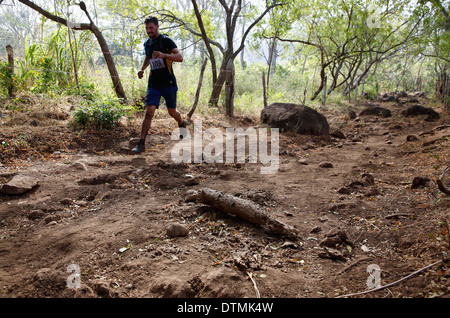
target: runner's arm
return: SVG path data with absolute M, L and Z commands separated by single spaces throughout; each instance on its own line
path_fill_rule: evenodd
M 181 53 L 179 52 L 178 48 L 174 48 L 173 50 L 172 48 L 171 54 L 166 54 L 158 51 L 154 51 L 152 58 L 161 58 L 171 60 L 175 62 L 181 62 L 183 61 L 183 57 Z
M 138 73 L 138 77 L 141 78 L 143 77 L 143 73 L 146 68 L 150 65 L 150 58 L 147 56 L 146 55 L 142 66 L 140 71 Z

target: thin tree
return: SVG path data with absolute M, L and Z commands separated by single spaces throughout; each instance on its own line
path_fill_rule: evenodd
M 236 49 L 234 43 L 236 33 L 236 29 L 238 25 L 238 20 L 241 16 L 244 8 L 243 4 L 243 0 L 234 0 L 230 1 L 218 0 L 224 11 L 226 42 L 225 46 L 209 37 L 204 29 L 201 14 L 198 8 L 197 0 L 191 0 L 197 21 L 197 25 L 200 29 L 200 32 L 188 23 L 169 10 L 165 9 L 154 9 L 158 14 L 165 18 L 176 22 L 197 37 L 201 37 L 207 48 L 211 63 L 214 83 L 212 92 L 209 101 L 210 106 L 217 106 L 221 92 L 227 79 L 232 86 L 234 82 L 227 74 L 233 74 L 234 60 L 240 53 L 244 49 L 246 40 L 251 31 L 270 11 L 279 6 L 283 6 L 285 2 L 274 1 L 268 2 L 264 10 L 249 25 L 242 34 L 240 42 Z M 212 46 L 217 47 L 222 55 L 222 61 L 216 80 L 213 72 L 217 72 L 217 67 L 214 67 L 212 58 L 214 55 Z M 233 103 L 227 100 L 225 104 L 230 105 Z M 230 91 L 235 90 L 231 86 Z M 232 94 L 226 95 L 232 98 Z
M 81 9 L 86 15 L 91 23 L 79 23 L 73 24 L 69 22 L 65 19 L 61 17 L 55 15 L 45 10 L 39 6 L 32 2 L 28 0 L 18 0 L 18 1 L 36 11 L 45 17 L 55 22 L 59 23 L 75 30 L 90 30 L 96 37 L 101 49 L 103 54 L 110 74 L 114 89 L 118 98 L 126 100 L 126 95 L 120 80 L 118 72 L 115 65 L 114 60 L 111 54 L 107 43 L 102 33 L 93 21 L 90 15 L 87 10 L 86 6 L 84 2 L 80 2 L 79 5 Z

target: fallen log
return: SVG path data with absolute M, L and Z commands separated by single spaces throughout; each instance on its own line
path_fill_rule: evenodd
M 186 192 L 185 202 L 197 202 L 205 204 L 224 212 L 241 218 L 252 223 L 262 226 L 271 233 L 282 235 L 297 239 L 299 238 L 298 230 L 291 226 L 277 220 L 267 214 L 260 205 L 252 201 L 244 199 L 212 189 L 207 188 L 203 188 L 198 190 L 190 190 Z

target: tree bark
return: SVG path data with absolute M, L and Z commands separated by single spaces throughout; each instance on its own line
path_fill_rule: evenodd
M 192 202 L 196 201 L 208 205 L 221 211 L 241 218 L 254 224 L 259 225 L 267 229 L 269 232 L 280 235 L 284 235 L 295 239 L 299 239 L 299 235 L 298 230 L 291 226 L 281 222 L 268 215 L 261 206 L 252 201 L 244 199 L 212 189 L 206 188 L 196 190 L 187 191 L 185 200 L 188 202 Z
M 266 91 L 265 74 L 263 70 L 262 75 L 263 92 L 263 97 L 264 109 L 267 108 L 267 95 Z
M 232 57 L 224 57 L 221 67 L 220 72 L 212 91 L 209 102 L 209 105 L 216 107 L 218 106 L 219 99 L 222 89 L 227 77 L 227 67 L 228 63 L 231 58 Z
M 14 74 L 14 53 L 13 49 L 11 45 L 7 45 L 6 48 L 7 53 L 8 57 L 8 62 L 10 70 L 10 73 L 8 87 L 8 96 L 12 98 L 13 96 L 14 98 L 14 84 L 13 80 Z
M 234 61 L 230 59 L 227 65 L 227 72 L 226 89 L 225 94 L 226 92 L 226 98 L 225 102 L 226 106 L 226 110 L 227 116 L 232 117 L 234 116 L 234 106 L 235 84 L 235 70 Z

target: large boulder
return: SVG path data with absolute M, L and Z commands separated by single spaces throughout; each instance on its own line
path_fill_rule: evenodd
M 424 119 L 427 121 L 434 121 L 439 119 L 440 117 L 439 113 L 438 113 L 431 108 L 426 107 L 421 105 L 414 105 L 409 107 L 401 113 L 406 117 L 412 117 L 424 115 L 428 116 Z
M 273 103 L 262 110 L 261 115 L 261 122 L 274 128 L 278 128 L 283 131 L 294 131 L 300 134 L 317 135 L 328 135 L 330 130 L 326 117 L 308 106 L 288 103 Z

